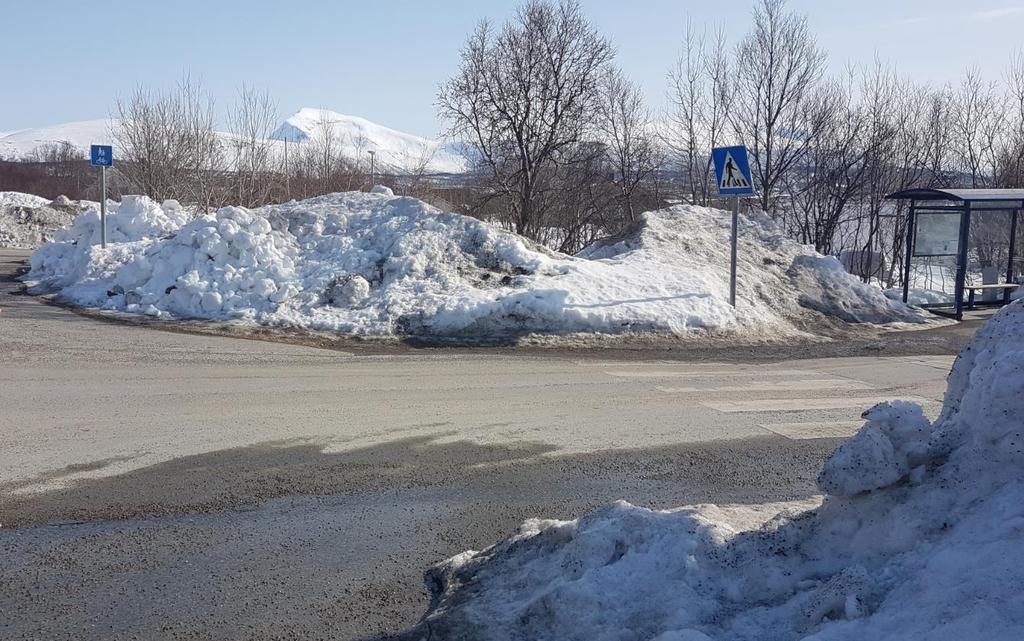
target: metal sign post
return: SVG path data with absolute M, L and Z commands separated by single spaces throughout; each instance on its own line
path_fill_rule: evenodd
M 99 166 L 101 171 L 100 230 L 101 228 L 101 247 L 105 248 L 107 243 L 106 216 L 106 179 L 105 172 L 107 167 L 112 165 L 112 147 L 108 145 L 91 145 L 90 150 L 90 164 L 93 166 Z
M 739 203 L 739 196 L 733 198 L 733 207 L 731 223 L 731 242 L 730 265 L 730 305 L 736 307 L 737 254 L 738 248 L 738 225 Z
M 741 196 L 749 196 L 754 194 L 753 181 L 745 145 L 732 147 L 716 148 L 712 150 L 712 158 L 715 169 L 719 194 L 723 196 L 734 196 L 731 226 L 730 253 L 730 305 L 736 307 L 738 228 L 739 200 Z

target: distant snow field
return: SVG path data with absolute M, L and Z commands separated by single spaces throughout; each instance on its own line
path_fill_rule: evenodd
M 99 213 L 92 207 L 32 255 L 29 279 L 37 292 L 50 292 L 75 305 L 168 318 L 232 321 L 367 335 L 437 335 L 441 336 L 660 332 L 684 335 L 706 329 L 761 340 L 800 336 L 814 319 L 879 324 L 921 324 L 931 322 L 928 313 L 893 300 L 846 273 L 838 262 L 785 238 L 766 217 L 741 217 L 738 306 L 728 305 L 729 214 L 711 209 L 683 205 L 647 214 L 629 233 L 593 246 L 575 257 L 559 254 L 477 219 L 443 212 L 413 198 L 396 197 L 384 187 L 369 193 L 342 193 L 251 210 L 231 206 L 193 220 L 174 201 L 162 205 L 135 195 L 109 206 L 107 249 L 99 248 Z
M 465 552 L 434 567 L 426 577 L 435 597 L 426 619 L 403 639 L 605 641 L 760 641 L 765 639 L 819 641 L 942 639 L 962 641 L 1012 641 L 1024 637 L 1024 390 L 1024 300 L 1002 309 L 975 337 L 954 364 L 940 417 L 932 425 L 915 403 L 883 403 L 864 413 L 865 426 L 833 454 L 817 480 L 825 501 L 818 509 L 785 511 L 754 530 L 729 526 L 724 511 L 708 506 L 656 512 L 621 502 L 572 521 L 528 520 L 513 537 L 481 552 Z
M 283 156 L 285 140 L 296 145 L 319 140 L 328 130 L 334 138 L 338 150 L 344 157 L 368 165 L 370 151 L 374 152 L 378 170 L 398 174 L 418 173 L 439 174 L 463 173 L 467 170 L 468 162 L 457 146 L 443 143 L 392 129 L 359 117 L 346 115 L 329 110 L 302 108 L 279 125 L 269 137 L 274 144 L 273 152 Z M 67 142 L 80 151 L 87 152 L 90 144 L 114 144 L 115 160 L 119 153 L 115 134 L 119 121 L 115 119 L 99 119 L 0 133 L 0 160 L 25 160 L 39 147 Z M 219 132 L 229 153 L 233 147 L 234 134 Z

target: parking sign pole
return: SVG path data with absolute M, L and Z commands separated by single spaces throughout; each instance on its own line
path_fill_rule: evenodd
M 107 239 L 106 220 L 106 166 L 101 164 L 101 205 L 100 210 L 101 226 L 101 247 L 106 248 Z
M 94 145 L 90 146 L 90 164 L 93 166 L 99 166 L 101 171 L 100 227 L 101 247 L 106 249 L 107 241 L 106 210 L 106 166 L 112 166 L 113 160 L 113 154 L 111 145 Z
M 734 308 L 736 305 L 736 295 L 737 261 L 738 231 L 739 196 L 735 196 L 733 202 L 731 237 L 730 279 L 730 303 Z

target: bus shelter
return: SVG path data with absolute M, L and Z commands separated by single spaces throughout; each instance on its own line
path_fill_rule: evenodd
M 1024 204 L 1024 189 L 910 189 L 887 195 L 889 200 L 909 200 L 902 300 L 930 309 L 935 313 L 961 320 L 965 309 L 1006 304 L 1021 294 L 1021 284 L 1024 279 L 1024 264 L 1017 255 L 1024 243 L 1024 226 L 1019 221 Z

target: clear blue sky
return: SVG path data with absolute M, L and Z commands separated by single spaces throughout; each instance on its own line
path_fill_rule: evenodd
M 283 117 L 303 106 L 325 107 L 421 135 L 434 135 L 440 129 L 432 106 L 437 86 L 457 67 L 459 49 L 472 26 L 482 17 L 503 21 L 519 2 L 513 0 L 277 1 L 241 1 L 9 0 L 0 13 L 0 131 L 106 117 L 116 97 L 140 83 L 162 88 L 171 85 L 186 71 L 200 78 L 222 107 L 232 101 L 240 82 L 267 88 L 279 101 Z M 836 70 L 850 63 L 869 63 L 876 55 L 897 65 L 903 73 L 939 84 L 957 78 L 965 67 L 976 64 L 988 77 L 1000 78 L 1010 54 L 1024 41 L 1024 2 L 981 0 L 969 3 L 958 0 L 791 0 L 790 7 L 806 15 Z M 688 15 L 696 25 L 723 26 L 734 42 L 748 29 L 751 0 L 582 0 L 589 18 L 617 47 L 619 64 L 645 88 L 653 106 L 662 106 L 666 71 L 675 59 Z

